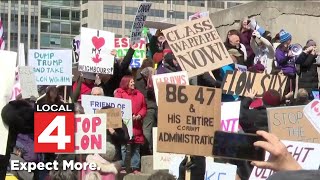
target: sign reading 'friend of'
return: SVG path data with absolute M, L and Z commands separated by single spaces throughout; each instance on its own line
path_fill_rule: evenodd
M 131 38 L 131 43 L 139 43 L 141 38 L 142 38 L 143 34 L 142 33 L 144 25 L 145 22 L 148 14 L 151 8 L 152 3 L 148 2 L 145 2 L 141 3 L 137 11 L 137 13 L 134 21 L 133 24 L 131 31 L 131 35 L 130 40 Z
M 206 156 L 210 156 L 212 152 L 213 142 L 213 137 L 215 130 L 220 130 L 221 89 L 210 88 L 198 86 L 190 86 L 170 84 L 161 83 L 159 86 L 159 108 L 158 117 L 162 120 L 158 122 L 158 143 L 157 148 L 158 152 L 168 152 L 193 155 Z
M 246 72 L 234 71 L 227 71 L 224 79 L 222 84 L 223 94 L 237 95 L 242 96 L 248 96 L 249 90 L 252 89 L 257 91 L 257 93 L 256 97 L 260 98 L 261 97 L 263 96 L 264 92 L 265 92 L 272 89 L 277 91 L 282 95 L 283 95 L 285 88 L 287 80 L 287 76 L 278 75 L 274 75 L 259 73 Z
M 275 134 L 279 139 L 283 140 L 300 141 L 305 142 L 320 143 L 320 134 L 311 123 L 304 114 L 303 111 L 304 106 L 291 106 L 287 107 L 267 108 L 269 132 Z
M 80 50 L 81 54 L 79 60 L 79 71 L 94 73 L 105 74 L 113 74 L 114 69 L 113 64 L 114 66 L 114 56 L 111 55 L 111 52 L 114 48 L 114 40 L 115 34 L 111 32 L 94 29 L 87 28 L 81 27 L 81 33 Z
M 189 78 L 203 73 L 212 70 L 217 69 L 223 66 L 233 63 L 233 62 L 214 26 L 211 21 L 208 17 L 198 19 L 184 23 L 162 31 L 179 64 L 182 69 L 188 72 Z
M 29 51 L 28 57 L 29 61 L 29 66 L 32 66 L 35 74 L 36 78 L 37 85 L 72 85 L 72 50 L 53 50 L 33 49 Z

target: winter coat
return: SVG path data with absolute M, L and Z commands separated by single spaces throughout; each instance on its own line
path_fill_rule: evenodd
M 221 87 L 221 83 L 222 79 L 220 75 L 220 70 L 214 70 L 213 72 L 212 70 L 213 77 L 214 75 L 215 79 L 208 73 L 210 72 L 205 72 L 205 73 L 198 76 L 197 77 L 198 86 L 202 86 L 211 87 L 219 88 Z
M 288 52 L 283 50 L 282 47 L 282 45 L 279 45 L 276 50 L 275 55 L 276 60 L 277 64 L 277 68 L 278 67 L 282 70 L 284 75 L 291 76 L 295 76 L 296 72 L 296 65 L 294 64 L 301 64 L 300 58 L 296 60 L 295 58 L 291 57 L 288 56 Z
M 303 52 L 302 52 L 298 58 L 298 60 L 302 62 L 300 65 L 299 80 L 298 86 L 299 88 L 303 88 L 307 90 L 310 95 L 314 89 L 318 89 L 318 85 L 319 81 L 318 76 L 317 65 L 315 64 L 317 55 L 307 54 Z
M 34 176 L 34 173 L 33 172 L 29 172 L 26 170 L 22 170 L 14 171 L 10 170 L 10 173 L 17 177 L 18 179 L 25 180 L 32 180 Z M 23 162 L 27 162 L 24 159 L 19 156 L 15 155 L 16 154 L 11 154 L 10 161 L 14 160 L 16 161 Z M 22 165 L 18 166 L 21 167 L 21 166 Z
M 137 144 L 143 144 L 144 142 L 144 138 L 142 126 L 143 124 L 143 119 L 146 115 L 147 111 L 147 106 L 145 101 L 145 97 L 143 95 L 140 91 L 135 89 L 136 90 L 130 91 L 131 90 L 126 90 L 119 88 L 115 90 L 115 97 L 120 98 L 127 99 L 131 100 L 132 104 L 132 114 L 138 116 L 136 115 L 140 115 L 141 116 L 141 120 L 133 120 L 133 133 L 134 137 L 133 142 Z
M 248 59 L 252 59 L 255 55 L 254 56 L 254 52 L 251 46 L 250 47 L 250 42 L 252 35 L 253 31 L 251 30 L 247 30 L 249 31 L 245 31 L 241 33 L 240 34 L 240 39 L 241 45 L 242 43 L 245 47 Z
M 120 65 L 118 61 L 115 61 L 114 66 L 114 71 L 112 77 L 105 83 L 101 82 L 101 83 L 99 86 L 103 88 L 104 94 L 106 96 L 112 97 L 114 96 L 114 92 L 119 86 L 121 79 L 126 75 L 131 75 L 130 71 L 128 69 L 132 59 L 135 50 L 131 48 L 129 48 L 129 49 L 121 64 Z
M 100 180 L 116 180 L 116 175 L 118 172 L 116 167 L 114 163 L 111 163 L 104 159 L 98 154 L 94 154 L 96 155 L 88 155 L 86 159 L 86 162 L 89 163 L 95 163 L 100 169 L 100 171 L 91 171 L 88 167 L 86 170 L 82 170 L 82 179 L 86 180 L 86 177 L 90 176 L 90 174 L 94 174 L 99 177 Z
M 158 66 L 156 74 L 163 74 L 175 72 L 181 71 L 181 70 L 180 66 L 175 66 L 169 65 L 169 64 L 162 61 L 162 62 L 159 63 Z
M 78 94 L 79 92 L 79 96 L 75 97 L 74 98 L 74 102 L 81 101 L 81 95 L 90 95 L 91 93 L 91 91 L 94 86 L 93 82 L 92 84 L 87 84 L 83 82 L 81 82 L 81 85 L 80 90 L 81 91 L 77 92 L 79 90 L 79 86 L 78 85 L 79 81 L 78 81 L 74 83 L 72 87 L 72 89 L 75 94 Z
M 17 139 L 16 146 L 21 148 L 26 152 L 23 155 L 23 159 L 28 162 L 38 162 L 42 159 L 41 158 L 40 154 L 38 154 L 34 153 L 34 135 L 32 134 L 18 134 Z
M 138 70 L 135 80 L 135 85 L 136 89 L 140 91 L 144 96 L 146 101 L 147 107 L 149 109 L 157 109 L 157 105 L 156 103 L 155 96 L 153 88 L 152 89 L 148 88 L 147 87 L 147 83 L 146 81 L 141 74 L 141 70 Z
M 116 152 L 114 159 L 114 161 L 121 160 L 121 145 L 123 145 L 127 144 L 130 139 L 128 132 L 127 126 L 125 125 L 123 121 L 122 122 L 122 128 L 118 128 L 114 129 L 115 131 L 115 133 L 111 135 L 109 131 L 107 129 L 107 141 L 111 143 L 115 146 Z

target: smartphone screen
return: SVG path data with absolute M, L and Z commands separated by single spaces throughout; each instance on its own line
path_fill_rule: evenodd
M 263 148 L 257 147 L 256 147 L 252 144 L 257 141 L 264 141 L 266 140 L 262 137 L 254 134 L 247 134 L 231 133 L 220 131 L 216 131 L 214 136 L 213 155 L 214 156 L 230 159 L 236 159 L 256 161 L 264 161 L 265 157 L 265 152 Z

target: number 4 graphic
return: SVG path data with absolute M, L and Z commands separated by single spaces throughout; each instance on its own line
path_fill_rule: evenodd
M 65 150 L 66 144 L 71 142 L 71 137 L 70 135 L 66 135 L 66 117 L 64 116 L 57 116 L 46 128 L 38 137 L 38 142 L 41 143 L 57 143 L 59 151 L 60 150 Z M 51 135 L 52 133 L 57 127 L 57 135 Z

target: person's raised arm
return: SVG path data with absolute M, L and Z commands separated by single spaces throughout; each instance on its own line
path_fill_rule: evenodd
M 133 56 L 135 52 L 135 50 L 131 47 L 130 47 L 122 62 L 120 66 L 120 71 L 119 73 L 121 74 L 128 69 L 131 62 Z
M 79 100 L 80 95 L 81 87 L 83 80 L 82 76 L 79 76 L 77 82 L 76 82 L 77 84 L 76 88 L 73 90 L 71 94 L 72 94 L 72 101 L 73 103 L 77 102 L 78 98 Z

